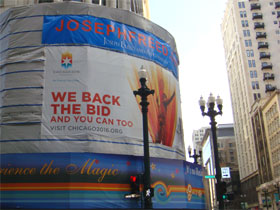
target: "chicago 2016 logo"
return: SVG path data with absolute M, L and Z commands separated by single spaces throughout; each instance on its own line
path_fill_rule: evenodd
M 66 53 L 62 53 L 61 58 L 61 66 L 66 69 L 70 68 L 71 66 L 72 68 L 72 62 L 73 62 L 72 58 L 72 54 L 69 52 L 64 52 Z

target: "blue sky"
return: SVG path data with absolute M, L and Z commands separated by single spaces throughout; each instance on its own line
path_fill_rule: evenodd
M 223 116 L 216 116 L 217 124 L 232 123 L 233 121 L 228 81 L 226 70 L 225 59 L 221 31 L 220 27 L 222 20 L 226 4 L 226 0 L 213 0 L 209 1 L 205 0 L 149 0 L 151 21 L 161 26 L 171 33 L 175 39 L 179 55 L 180 61 L 179 69 L 182 113 L 183 119 L 185 144 L 186 148 L 191 144 L 192 132 L 194 129 L 198 129 L 204 126 L 208 126 L 210 121 L 208 117 L 202 117 L 198 102 L 201 94 L 206 101 L 211 91 L 215 96 L 219 95 L 224 101 Z

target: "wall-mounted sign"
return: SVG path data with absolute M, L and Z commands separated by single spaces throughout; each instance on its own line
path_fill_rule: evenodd
M 230 173 L 230 168 L 228 167 L 222 167 L 221 170 L 222 174 L 222 178 L 231 178 Z

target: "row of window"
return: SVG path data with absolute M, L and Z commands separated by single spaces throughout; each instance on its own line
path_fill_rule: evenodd
M 224 143 L 220 142 L 222 143 L 218 142 L 217 144 L 218 148 L 223 148 L 224 147 Z M 234 143 L 228 143 L 228 147 L 234 147 Z M 234 152 L 231 150 L 230 150 L 230 151 Z
M 279 149 L 274 152 L 272 152 L 272 160 L 273 164 L 278 163 L 276 162 L 280 161 L 280 149 Z
M 271 150 L 274 150 L 279 144 L 280 146 L 280 132 L 279 132 L 271 138 L 270 139 L 270 146 Z
M 238 6 L 240 9 L 245 8 L 245 3 L 243 2 L 238 2 Z M 280 3 L 280 2 L 275 2 L 275 4 L 277 7 L 279 7 Z M 272 6 L 274 5 L 274 3 L 273 2 L 269 2 L 269 5 Z M 255 4 L 253 5 L 260 6 L 259 4 Z
M 266 116 L 266 120 L 269 121 L 273 118 L 274 118 L 274 117 L 278 112 L 278 110 L 277 103 L 274 103 L 269 109 L 266 113 L 265 116 Z
M 100 0 L 102 1 L 98 0 L 92 0 L 93 5 L 94 4 L 97 4 L 106 5 L 106 0 Z M 47 3 L 54 2 L 54 0 L 39 0 L 39 3 Z M 62 0 L 65 1 L 70 1 L 81 2 L 85 2 L 82 0 Z
M 253 90 L 259 90 L 260 86 L 258 81 L 251 81 L 251 86 Z M 256 63 L 254 59 L 250 60 L 252 59 L 248 60 L 248 67 L 250 68 L 254 68 L 256 67 Z M 246 50 L 246 52 L 247 58 L 253 58 L 254 56 L 254 51 L 251 49 Z M 258 42 L 258 49 L 263 48 L 268 48 L 268 43 L 266 42 Z M 272 67 L 273 66 L 266 62 L 262 62 L 262 70 L 265 69 L 271 69 Z M 265 52 L 260 52 L 260 59 L 269 58 L 270 58 L 270 54 Z M 256 35 L 256 39 L 262 38 L 266 38 L 266 33 L 261 32 L 257 32 Z M 251 70 L 250 73 L 250 78 L 253 79 L 257 79 L 257 71 L 255 70 Z M 252 43 L 251 39 L 246 39 L 244 40 L 245 44 L 245 47 L 252 47 Z M 249 29 L 244 29 L 243 32 L 243 36 L 246 37 L 250 37 L 251 33 Z M 249 23 L 248 20 L 244 19 L 241 22 L 242 27 L 249 27 Z M 264 28 L 264 23 L 256 22 L 254 25 L 255 28 Z M 264 80 L 270 79 L 274 79 L 274 75 L 269 73 L 266 73 L 270 75 L 264 75 Z M 243 11 L 240 11 L 240 17 L 243 18 L 247 18 L 247 13 L 245 10 L 241 10 Z M 253 13 L 253 19 L 257 18 L 262 19 L 262 15 L 259 13 Z M 243 2 L 238 2 L 238 6 L 240 9 L 245 8 L 245 3 Z M 259 99 L 261 97 L 260 93 L 253 93 L 254 95 L 253 96 L 255 100 Z M 280 30 L 275 30 L 276 34 L 280 34 Z M 274 24 L 278 24 L 278 21 L 274 21 Z M 275 11 L 273 11 L 272 14 L 275 14 Z M 257 5 L 258 7 L 261 5 Z M 277 42 L 280 43 L 280 41 Z
M 253 13 L 252 16 L 254 20 L 254 18 L 256 19 L 259 18 L 257 19 L 262 19 L 262 14 L 258 13 Z M 245 11 L 240 11 L 240 17 L 242 18 L 246 18 L 247 16 L 247 12 Z M 278 18 L 280 15 L 280 11 L 272 11 L 272 15 L 276 15 L 276 13 Z
M 272 134 L 278 130 L 279 130 L 279 126 L 280 122 L 279 117 L 276 118 L 271 122 L 268 124 L 268 133 L 271 134 Z

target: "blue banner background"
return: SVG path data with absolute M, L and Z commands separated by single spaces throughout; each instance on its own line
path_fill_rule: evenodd
M 168 44 L 153 34 L 138 28 L 104 18 L 99 18 L 87 15 L 59 15 L 57 16 L 44 16 L 42 43 L 50 45 L 52 44 L 56 45 L 78 44 L 88 45 L 119 52 L 138 57 L 155 62 L 164 68 L 169 70 L 178 79 L 178 58 L 176 54 Z
M 1 194 L 0 198 L 1 204 L 0 208 L 47 208 L 58 209 L 77 208 L 81 209 L 98 208 L 141 208 L 141 200 L 135 200 L 125 199 L 124 195 L 129 194 L 130 190 L 129 179 L 131 175 L 141 174 L 143 170 L 143 162 L 142 157 L 119 155 L 84 153 L 46 153 L 44 154 L 11 154 L 1 155 L 1 166 L 0 170 L 1 176 Z M 205 209 L 205 198 L 201 172 L 202 168 L 198 165 L 192 164 L 185 161 L 159 158 L 151 158 L 151 183 L 155 190 L 155 195 L 153 198 L 153 207 L 158 208 Z M 18 168 L 28 169 L 25 174 L 16 173 Z M 191 185 L 192 191 L 187 191 Z M 106 173 L 102 179 L 102 174 Z

